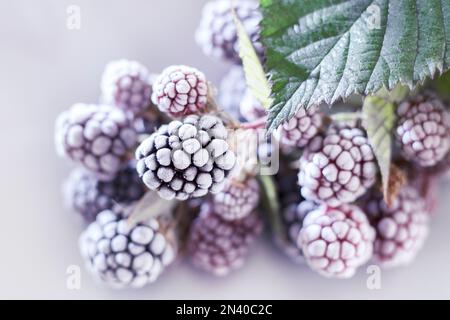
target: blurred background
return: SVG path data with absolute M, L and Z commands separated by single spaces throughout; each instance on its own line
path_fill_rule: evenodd
M 450 298 L 450 249 L 450 240 L 449 185 L 442 185 L 438 213 L 432 223 L 430 238 L 415 262 L 410 267 L 382 272 L 380 290 L 368 290 L 366 283 L 368 276 L 363 267 L 353 280 L 344 281 L 324 279 L 304 267 L 292 264 L 267 238 L 257 244 L 246 266 L 241 270 L 224 279 L 217 279 L 194 270 L 186 263 L 170 268 L 155 284 L 136 291 L 115 291 L 97 285 L 82 267 L 81 290 L 68 290 L 66 269 L 72 265 L 83 266 L 76 242 L 83 226 L 75 215 L 64 208 L 60 188 L 71 167 L 56 156 L 53 143 L 54 120 L 59 113 L 75 102 L 98 102 L 100 76 L 106 63 L 111 60 L 121 58 L 135 59 L 143 63 L 154 73 L 171 64 L 185 64 L 198 67 L 216 84 L 230 66 L 205 58 L 194 42 L 194 32 L 199 21 L 201 9 L 206 0 L 119 0 L 115 1 L 99 0 L 51 1 L 14 0 L 0 2 L 0 136 L 3 142 L 0 164 L 1 227 L 0 232 L 0 298 L 80 299 L 304 299 Z M 81 30 L 70 30 L 66 27 L 67 9 L 71 4 L 81 8 Z

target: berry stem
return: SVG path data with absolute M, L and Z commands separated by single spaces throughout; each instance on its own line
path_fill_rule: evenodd
M 241 128 L 244 129 L 256 129 L 265 128 L 266 126 L 267 121 L 267 117 L 265 116 L 266 117 L 262 117 L 252 122 L 246 123 L 241 124 Z

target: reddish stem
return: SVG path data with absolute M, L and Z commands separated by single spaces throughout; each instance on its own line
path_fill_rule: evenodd
M 246 123 L 241 124 L 241 128 L 246 129 L 255 129 L 264 128 L 266 125 L 267 121 L 267 117 L 265 116 L 264 116 L 252 122 Z

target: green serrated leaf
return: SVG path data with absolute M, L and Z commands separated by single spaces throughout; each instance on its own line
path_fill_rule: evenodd
M 128 219 L 128 223 L 131 225 L 134 225 L 140 222 L 160 216 L 165 215 L 171 215 L 174 208 L 177 202 L 173 200 L 166 200 L 159 197 L 157 193 L 152 191 L 148 191 L 133 207 Z
M 379 96 L 367 96 L 363 105 L 362 112 L 364 120 L 363 125 L 366 130 L 369 142 L 374 152 L 381 174 L 384 195 L 387 199 L 391 166 L 392 132 L 395 120 L 395 104 Z
M 243 64 L 247 85 L 256 99 L 267 109 L 269 108 L 272 103 L 270 96 L 271 92 L 270 85 L 268 81 L 262 65 L 251 41 L 245 29 L 234 10 L 233 11 L 233 18 L 236 26 L 239 44 L 239 54 Z
M 301 108 L 306 108 L 324 102 L 331 105 L 338 100 L 353 94 L 369 95 L 377 92 L 383 87 L 390 91 L 399 83 L 412 88 L 426 79 L 450 68 L 450 0 L 317 0 L 313 1 L 293 0 L 260 0 L 263 13 L 262 30 L 262 42 L 266 49 L 267 68 L 271 78 L 273 103 L 270 109 L 268 123 L 270 131 L 274 129 L 283 121 L 291 117 Z

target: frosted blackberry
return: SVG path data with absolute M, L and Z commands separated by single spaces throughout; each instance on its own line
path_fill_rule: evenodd
M 235 179 L 231 179 L 225 186 L 224 190 L 214 195 L 213 200 L 214 210 L 216 214 L 221 216 L 224 220 L 236 220 L 244 218 L 257 208 L 259 201 L 259 186 L 257 180 L 253 178 L 249 178 L 244 181 L 236 181 Z
M 228 131 L 220 119 L 210 115 L 199 116 L 195 115 L 189 115 L 181 121 L 176 120 L 162 127 L 143 142 L 136 150 L 137 170 L 140 176 L 149 189 L 157 191 L 162 198 L 184 200 L 194 197 L 202 197 L 209 192 L 216 193 L 222 190 L 228 174 L 235 164 L 235 155 L 230 149 L 227 141 Z
M 204 203 L 201 208 L 201 212 L 197 218 L 192 224 L 188 239 L 188 252 L 193 264 L 197 267 L 218 276 L 224 276 L 235 270 L 240 268 L 244 263 L 248 253 L 250 245 L 254 242 L 255 238 L 262 230 L 262 223 L 258 215 L 254 212 L 242 219 L 238 220 L 228 221 L 223 219 L 213 211 L 213 207 L 207 203 Z
M 426 95 L 422 95 L 411 100 L 401 103 L 397 110 L 398 118 L 397 126 L 395 130 L 397 141 L 401 148 L 403 156 L 408 160 L 412 161 L 421 166 L 426 167 L 435 165 L 448 153 L 450 146 L 450 119 L 448 113 L 441 101 L 436 98 Z
M 288 242 L 282 245 L 282 248 L 289 257 L 296 262 L 304 262 L 304 259 L 302 249 L 299 243 L 299 238 L 300 232 L 303 226 L 303 221 L 306 215 L 312 211 L 317 209 L 318 205 L 312 201 L 304 200 L 298 202 L 293 202 L 288 205 L 281 210 L 283 226 L 285 230 Z
M 419 167 L 413 166 L 407 171 L 408 177 L 408 182 L 410 186 L 416 189 L 418 193 L 425 201 L 425 209 L 428 214 L 432 215 L 435 213 L 438 206 L 439 182 L 438 176 L 436 174 L 432 169 L 430 173 L 430 171 Z
M 111 180 L 122 168 L 127 161 L 126 154 L 135 146 L 137 139 L 137 134 L 131 122 L 127 117 L 124 112 L 116 108 L 104 105 L 99 105 L 75 104 L 67 111 L 61 114 L 57 119 L 55 136 L 57 149 L 59 154 L 65 156 L 82 165 L 103 180 Z
M 307 110 L 303 108 L 298 111 L 294 117 L 280 125 L 277 131 L 277 136 L 280 142 L 281 147 L 286 150 L 289 150 L 295 147 L 302 148 L 306 146 L 311 140 L 314 137 L 320 132 L 323 124 L 323 114 L 319 113 L 318 107 L 312 107 Z
M 299 241 L 301 245 L 306 261 L 311 268 L 320 274 L 327 277 L 344 278 L 349 278 L 354 275 L 358 267 L 366 263 L 372 257 L 373 251 L 373 242 L 375 238 L 375 231 L 371 226 L 365 214 L 356 206 L 347 204 L 334 208 L 324 204 L 308 214 L 303 221 L 303 228 L 301 229 Z
M 251 122 L 259 119 L 265 116 L 266 116 L 267 112 L 261 104 L 254 96 L 251 92 L 250 89 L 247 89 L 245 94 L 241 102 L 240 107 L 240 112 L 242 116 L 246 121 Z
M 91 173 L 83 169 L 76 169 L 69 178 L 66 184 L 65 193 L 65 197 L 71 208 L 80 213 L 87 222 L 92 222 L 99 213 L 104 210 L 113 208 L 115 204 L 127 205 L 140 199 L 144 194 L 146 189 L 139 177 L 136 171 L 134 163 L 130 162 L 124 169 L 120 171 L 114 179 L 110 181 L 100 181 Z
M 374 257 L 375 261 L 384 267 L 395 267 L 409 264 L 415 257 L 423 245 L 428 234 L 428 225 L 429 215 L 426 210 L 426 203 L 416 189 L 410 186 L 406 186 L 401 190 L 393 204 L 389 208 L 385 203 L 382 196 L 378 191 L 374 191 L 366 201 L 365 210 L 369 218 L 377 233 L 374 248 Z
M 246 91 L 247 86 L 244 72 L 242 66 L 232 66 L 227 74 L 223 78 L 220 83 L 218 91 L 218 101 L 219 107 L 232 115 L 237 120 L 241 119 L 240 109 L 240 105 Z
M 136 114 L 141 112 L 150 105 L 150 101 L 152 89 L 150 81 L 151 77 L 146 67 L 138 62 L 124 59 L 110 62 L 106 67 L 101 80 L 101 87 L 103 103 L 116 106 L 126 111 Z
M 140 288 L 156 280 L 166 267 L 174 261 L 177 250 L 170 231 L 165 224 L 155 218 L 140 223 L 134 226 L 130 226 L 125 213 L 117 209 L 104 211 L 99 214 L 94 222 L 90 224 L 80 237 L 79 243 L 81 254 L 85 261 L 88 269 L 95 277 L 103 283 L 116 288 Z
M 337 206 L 344 203 L 350 203 L 354 201 L 363 194 L 375 183 L 377 175 L 377 168 L 372 149 L 363 131 L 357 127 L 349 126 L 341 126 L 343 127 L 332 126 L 328 130 L 323 138 L 319 137 L 314 138 L 305 151 L 300 160 L 300 165 L 299 182 L 301 186 L 302 195 L 307 199 L 318 202 L 322 202 L 332 206 Z
M 152 102 L 163 112 L 174 118 L 202 112 L 206 107 L 207 103 L 208 87 L 205 76 L 203 73 L 196 69 L 188 66 L 178 65 L 180 66 L 171 66 L 165 69 L 155 81 L 153 87 Z
M 258 2 L 254 0 L 239 0 L 235 1 L 221 0 L 207 2 L 203 9 L 201 22 L 196 32 L 196 41 L 206 55 L 218 59 L 224 59 L 229 60 L 235 63 L 240 63 L 237 33 L 236 27 L 233 18 L 232 10 L 233 6 L 239 19 L 242 23 L 249 36 L 252 41 L 257 52 L 262 56 L 263 50 L 259 40 L 259 26 L 262 16 L 258 8 Z

